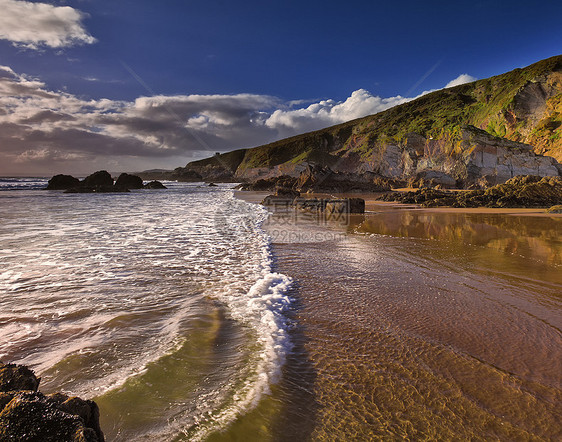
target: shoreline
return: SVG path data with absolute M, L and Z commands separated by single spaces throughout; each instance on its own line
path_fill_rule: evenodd
M 552 360 L 560 352 L 558 330 L 562 325 L 554 304 L 562 284 L 559 272 L 562 265 L 562 247 L 557 239 L 561 215 L 544 213 L 544 209 L 432 208 L 376 201 L 366 197 L 366 214 L 350 216 L 346 224 L 324 223 L 321 218 L 304 216 L 296 209 L 288 219 L 274 213 L 263 227 L 271 236 L 276 270 L 294 279 L 294 309 L 289 312 L 295 324 L 291 335 L 300 349 L 298 355 L 288 359 L 284 372 L 291 374 L 287 383 L 296 385 L 315 409 L 305 410 L 292 400 L 284 403 L 296 429 L 305 427 L 313 440 L 349 438 L 351 434 L 364 441 L 383 438 L 430 439 L 478 439 L 483 433 L 503 441 L 531 437 L 548 439 L 561 431 L 555 402 L 562 397 L 559 381 L 562 366 Z M 271 192 L 237 191 L 234 197 L 257 204 Z M 305 360 L 307 379 L 302 378 L 298 361 Z M 274 234 L 276 227 L 292 234 L 281 238 Z
M 549 217 L 556 218 L 562 218 L 562 213 L 550 213 L 546 212 L 547 208 L 490 208 L 486 207 L 466 208 L 444 207 L 423 207 L 418 204 L 409 204 L 394 202 L 381 201 L 375 198 L 372 194 L 356 193 L 335 193 L 331 194 L 320 193 L 316 194 L 303 194 L 312 198 L 324 198 L 328 197 L 333 198 L 348 198 L 352 197 L 363 198 L 365 201 L 365 216 L 393 210 L 411 210 L 419 212 L 440 213 L 484 214 L 499 214 L 517 216 Z M 252 191 L 234 190 L 235 197 L 250 203 L 260 204 L 265 197 L 272 194 L 272 192 L 266 191 Z

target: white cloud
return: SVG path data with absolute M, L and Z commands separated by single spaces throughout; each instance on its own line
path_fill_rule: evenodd
M 283 136 L 288 136 L 329 126 L 373 114 L 377 113 L 394 106 L 412 100 L 399 96 L 384 98 L 374 96 L 366 90 L 360 89 L 355 91 L 343 103 L 332 100 L 324 100 L 299 109 L 275 110 L 265 122 L 266 126 L 277 131 Z
M 476 81 L 478 79 L 468 74 L 461 74 L 456 78 L 446 84 L 445 88 L 448 88 Z
M 307 106 L 301 101 L 284 101 L 276 97 L 252 94 L 220 95 L 187 95 L 140 97 L 133 101 L 99 100 L 86 100 L 65 92 L 49 90 L 40 80 L 16 73 L 9 67 L 0 66 L 0 175 L 33 171 L 46 174 L 65 172 L 74 173 L 88 172 L 95 168 L 107 168 L 115 171 L 156 168 L 172 168 L 186 163 L 190 158 L 208 156 L 215 152 L 264 144 L 275 140 L 373 114 L 413 99 L 400 96 L 385 98 L 375 96 L 363 89 L 355 90 L 345 101 L 319 100 Z
M 82 24 L 85 14 L 69 6 L 56 6 L 46 3 L 38 3 L 16 0 L 0 0 L 0 39 L 9 40 L 15 45 L 32 49 L 38 49 L 44 46 L 55 48 L 61 48 L 81 44 L 90 44 L 96 41 L 86 30 Z

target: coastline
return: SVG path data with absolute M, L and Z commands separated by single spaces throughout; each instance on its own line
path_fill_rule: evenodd
M 561 350 L 559 304 L 555 296 L 562 288 L 562 280 L 558 276 L 562 263 L 562 250 L 556 240 L 562 215 L 545 213 L 544 209 L 432 208 L 376 201 L 366 197 L 366 214 L 350 216 L 345 224 L 324 223 L 297 216 L 288 222 L 276 222 L 274 213 L 264 228 L 271 234 L 276 270 L 293 277 L 296 286 L 294 318 L 302 357 L 308 360 L 313 371 L 298 389 L 310 391 L 308 400 L 316 405 L 311 412 L 292 413 L 295 425 L 308 428 L 312 439 L 353 437 L 363 439 L 386 437 L 417 438 L 480 438 L 484 434 L 503 440 L 534 437 L 548 438 L 562 431 L 557 403 L 561 400 L 560 363 L 552 360 Z M 269 192 L 235 192 L 235 197 L 258 204 Z M 285 372 L 298 373 L 289 360 Z M 277 230 L 281 228 L 294 234 L 280 237 Z
M 562 213 L 547 213 L 545 208 L 490 208 L 486 207 L 468 208 L 440 207 L 433 207 L 427 208 L 417 204 L 408 204 L 393 202 L 389 202 L 377 200 L 373 194 L 353 193 L 335 193 L 333 194 L 310 194 L 311 198 L 318 197 L 345 198 L 354 197 L 363 198 L 365 201 L 365 214 L 367 215 L 390 210 L 414 210 L 422 212 L 437 213 L 489 214 L 518 215 L 540 217 L 545 217 L 562 218 Z M 234 193 L 235 197 L 247 202 L 259 204 L 264 198 L 273 192 L 267 191 L 246 191 L 236 190 Z

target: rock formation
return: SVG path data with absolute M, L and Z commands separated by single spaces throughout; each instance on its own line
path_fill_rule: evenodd
M 511 72 L 475 82 L 437 91 L 379 113 L 335 126 L 249 149 L 242 149 L 193 162 L 175 171 L 198 173 L 204 180 L 250 182 L 265 181 L 286 176 L 299 179 L 313 167 L 315 176 L 303 188 L 314 188 L 313 179 L 319 177 L 322 168 L 328 168 L 332 174 L 322 181 L 325 189 L 342 187 L 345 180 L 350 190 L 352 182 L 368 191 L 369 175 L 399 182 L 414 182 L 446 188 L 455 187 L 484 187 L 499 184 L 517 175 L 561 176 L 562 167 L 557 160 L 562 161 L 562 56 L 557 56 Z
M 128 189 L 139 189 L 143 188 L 143 180 L 139 176 L 127 174 L 128 173 L 122 173 L 115 182 L 115 186 L 118 187 Z
M 40 380 L 26 367 L 13 364 L 4 364 L 0 361 L 0 440 L 4 441 L 41 442 L 104 442 L 104 437 L 99 424 L 99 410 L 95 402 L 65 395 L 60 393 L 45 395 L 37 391 Z
M 46 190 L 64 190 L 80 186 L 80 180 L 70 175 L 59 174 L 54 176 L 48 181 L 48 185 Z
M 519 207 L 542 207 L 546 208 L 562 204 L 562 177 L 544 177 L 527 175 L 514 177 L 501 184 L 496 185 L 483 190 L 478 190 L 458 192 L 451 192 L 432 189 L 422 189 L 410 192 L 394 192 L 383 195 L 380 199 L 387 201 L 395 201 L 410 204 L 420 204 L 425 207 L 449 206 L 456 207 L 491 207 L 496 208 Z
M 159 181 L 155 180 L 144 185 L 143 188 L 148 189 L 166 189 L 168 188 Z
M 125 173 L 121 174 L 115 183 L 110 174 L 106 171 L 97 171 L 81 181 L 69 175 L 57 175 L 50 179 L 46 190 L 65 190 L 65 193 L 105 193 L 128 192 L 132 189 L 167 189 L 164 185 L 158 181 L 154 181 L 143 186 L 143 180 L 138 176 Z

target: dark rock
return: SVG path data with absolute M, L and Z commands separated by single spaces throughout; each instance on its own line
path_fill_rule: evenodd
M 156 181 L 152 181 L 144 185 L 144 188 L 147 189 L 167 189 L 167 187 L 160 182 L 155 180 Z
M 4 364 L 0 362 L 0 391 L 5 392 L 20 390 L 29 390 L 36 391 L 40 381 L 31 370 L 24 366 L 13 364 Z
M 106 171 L 97 171 L 84 179 L 81 183 L 81 186 L 94 188 L 98 186 L 102 186 L 106 187 L 113 186 L 114 181 L 110 174 Z
M 558 177 L 517 176 L 501 184 L 496 185 L 484 190 L 474 190 L 459 192 L 449 192 L 432 189 L 423 189 L 413 192 L 392 192 L 379 198 L 386 201 L 396 201 L 409 204 L 420 204 L 426 207 L 447 206 L 464 208 L 469 207 L 489 207 L 496 208 L 519 207 L 548 207 L 562 203 L 562 178 Z
M 115 186 L 127 189 L 139 189 L 143 188 L 143 179 L 138 176 L 125 173 L 122 173 L 115 182 Z
M 219 187 L 214 183 L 212 182 L 208 184 L 208 187 Z
M 0 441 L 19 441 L 64 442 L 68 441 L 85 442 L 104 442 L 104 437 L 99 424 L 99 409 L 95 402 L 65 395 L 60 393 L 47 396 L 37 391 L 39 380 L 27 367 L 11 364 L 4 364 L 0 362 Z
M 95 429 L 87 426 L 83 419 L 78 415 L 62 410 L 55 400 L 38 392 L 18 392 L 13 397 L 3 408 L 0 412 L 0 440 L 55 442 L 99 442 L 104 441 L 103 434 Z
M 68 175 L 59 174 L 54 176 L 48 181 L 48 185 L 45 190 L 64 190 L 75 187 L 79 186 L 80 182 L 78 179 L 72 176 Z

